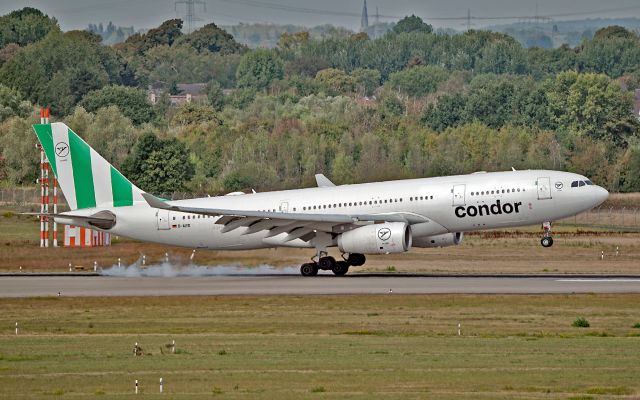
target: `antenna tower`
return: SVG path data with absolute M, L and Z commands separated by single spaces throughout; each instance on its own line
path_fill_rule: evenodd
M 197 16 L 196 11 L 196 5 L 201 5 L 205 13 L 206 11 L 206 2 L 199 0 L 182 0 L 178 1 L 175 1 L 174 5 L 176 12 L 178 8 L 178 5 L 183 4 L 185 5 L 186 11 L 185 17 L 187 24 L 187 33 L 191 33 L 193 29 L 193 23 L 196 21 L 201 21 L 202 19 Z

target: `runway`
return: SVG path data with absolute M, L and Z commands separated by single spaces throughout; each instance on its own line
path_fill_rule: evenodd
M 286 275 L 264 275 L 260 276 L 234 276 L 178 277 L 171 278 L 155 277 L 52 276 L 0 276 L 0 297 L 41 297 L 62 295 L 67 297 L 84 296 L 181 296 L 204 295 L 304 295 L 399 294 L 554 294 L 577 293 L 640 293 L 640 277 L 504 277 L 488 276 L 484 277 L 384 276 L 377 275 L 367 276 L 353 275 L 339 278 L 331 276 L 319 276 L 314 278 Z

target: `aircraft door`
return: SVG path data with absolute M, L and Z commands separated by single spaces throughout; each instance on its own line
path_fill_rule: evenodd
M 281 202 L 279 207 L 279 211 L 283 213 L 287 213 L 288 211 L 288 202 Z
M 539 200 L 550 199 L 552 198 L 551 194 L 550 179 L 549 177 L 539 177 L 537 180 L 537 188 L 538 198 Z
M 158 209 L 157 214 L 157 226 L 158 230 L 166 230 L 170 229 L 169 212 L 169 210 L 166 210 Z
M 453 206 L 464 206 L 465 204 L 465 197 L 466 185 L 462 184 L 463 185 L 454 185 L 452 190 L 453 192 Z

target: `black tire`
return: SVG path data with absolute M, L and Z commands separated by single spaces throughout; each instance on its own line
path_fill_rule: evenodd
M 319 259 L 318 264 L 318 268 L 324 270 L 332 270 L 336 263 L 335 257 L 327 256 Z
M 541 245 L 546 248 L 550 247 L 553 245 L 553 241 L 552 237 L 545 237 L 541 239 Z
M 363 254 L 355 253 L 350 253 L 347 259 L 348 264 L 351 266 L 362 266 L 366 262 L 366 258 Z
M 349 268 L 349 264 L 345 261 L 337 261 L 332 269 L 332 272 L 337 276 L 343 276 L 348 272 Z
M 301 265 L 300 269 L 301 275 L 306 277 L 311 276 L 316 276 L 318 273 L 318 268 L 317 264 L 313 263 L 306 263 Z

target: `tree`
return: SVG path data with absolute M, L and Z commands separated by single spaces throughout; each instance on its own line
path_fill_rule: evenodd
M 433 29 L 431 25 L 427 24 L 419 17 L 412 14 L 411 16 L 407 16 L 402 19 L 394 26 L 393 31 L 398 34 L 401 33 L 422 32 L 423 33 L 432 33 Z
M 311 77 L 315 77 L 318 71 L 329 68 L 329 64 L 325 61 L 323 59 L 311 56 L 301 56 L 287 62 L 285 66 L 285 71 L 288 76 L 297 75 L 301 75 Z
M 354 89 L 355 79 L 351 76 L 347 75 L 344 71 L 333 68 L 329 68 L 324 70 L 319 71 L 316 76 L 316 79 L 320 84 L 330 95 L 335 96 L 352 92 Z
M 176 139 L 160 140 L 152 133 L 147 133 L 140 138 L 123 164 L 122 168 L 124 175 L 128 176 L 134 183 L 144 190 L 156 193 L 172 193 L 177 191 L 184 190 L 186 183 L 194 176 L 194 166 L 189 157 L 186 147 Z
M 214 121 L 219 122 L 215 109 L 209 105 L 201 104 L 197 104 L 193 102 L 188 102 L 181 105 L 177 110 L 172 119 L 172 123 L 179 125 L 187 125 L 196 124 L 204 122 Z
M 354 86 L 358 93 L 362 96 L 369 96 L 373 95 L 374 91 L 380 86 L 381 76 L 380 71 L 373 69 L 358 68 L 350 73 L 354 80 Z
M 267 89 L 273 80 L 284 78 L 284 64 L 282 60 L 275 52 L 270 50 L 258 49 L 245 54 L 241 59 L 236 74 L 237 88 L 251 88 L 258 91 Z
M 0 175 L 5 175 L 10 183 L 17 184 L 34 184 L 36 177 L 36 173 L 38 170 L 39 153 L 34 149 L 34 140 L 26 140 L 25 138 L 33 137 L 33 133 L 31 125 L 32 121 L 15 117 L 13 117 L 0 124 L 0 132 L 2 132 L 2 148 L 1 157 L 4 161 L 5 173 L 0 172 Z
M 50 18 L 39 10 L 29 7 L 21 9 L 0 17 L 0 49 L 14 42 L 19 46 L 25 46 L 31 43 L 35 43 L 43 38 L 51 31 L 58 28 L 57 22 L 54 18 Z
M 116 106 L 118 109 L 136 125 L 152 121 L 155 117 L 155 113 L 153 107 L 149 102 L 145 92 L 139 89 L 115 85 L 111 85 L 88 93 L 83 98 L 80 105 L 90 112 L 96 112 L 98 109 L 112 105 Z
M 431 65 L 424 66 L 420 65 L 391 74 L 388 82 L 390 86 L 399 91 L 413 97 L 420 97 L 436 91 L 438 84 L 444 81 L 448 78 L 448 73 L 444 68 Z
M 224 107 L 225 100 L 223 92 L 220 84 L 216 81 L 210 81 L 207 85 L 206 89 L 207 99 L 209 103 L 213 108 L 213 109 L 217 111 L 221 111 Z
M 451 95 L 444 95 L 439 97 L 436 105 L 431 104 L 426 108 L 422 118 L 423 123 L 430 128 L 438 132 L 441 132 L 448 128 L 457 126 L 463 123 L 465 119 L 466 98 L 461 93 L 456 93 Z
M 23 118 L 27 117 L 33 109 L 31 103 L 23 99 L 22 95 L 19 92 L 1 84 L 0 85 L 0 123 L 13 116 L 17 116 Z
M 305 44 L 309 41 L 309 32 L 304 31 L 300 32 L 290 33 L 286 32 L 282 33 L 278 41 L 278 47 L 282 49 L 291 50 L 297 49 Z
M 53 113 L 60 115 L 68 114 L 82 97 L 89 92 L 100 88 L 110 83 L 120 84 L 122 67 L 114 51 L 110 48 L 101 45 L 99 36 L 86 32 L 71 31 L 64 33 L 54 29 L 43 39 L 21 50 L 0 68 L 0 82 L 25 94 L 32 103 L 37 104 L 50 105 Z
M 634 33 L 621 26 L 613 25 L 603 28 L 596 31 L 593 37 L 593 40 L 599 40 L 615 38 L 626 39 L 633 39 L 638 37 Z
M 207 50 L 212 53 L 219 53 L 224 55 L 242 52 L 247 48 L 235 41 L 232 35 L 220 28 L 214 23 L 210 23 L 199 29 L 198 29 L 187 35 L 183 35 L 176 40 L 176 46 L 181 44 L 191 46 L 199 52 Z
M 620 86 L 605 75 L 589 73 L 581 74 L 574 71 L 566 71 L 557 75 L 553 85 L 547 94 L 552 117 L 559 129 L 590 137 L 594 139 L 610 139 L 619 144 L 625 143 L 629 136 L 637 133 L 639 129 L 637 122 L 629 111 L 632 106 L 630 95 L 622 92 Z
M 131 36 L 123 43 L 116 46 L 118 48 L 130 53 L 137 54 L 142 54 L 153 47 L 165 45 L 172 45 L 182 34 L 181 29 L 184 22 L 180 19 L 174 19 L 165 21 L 157 28 L 150 29 L 146 34 L 141 34 L 137 33 Z

